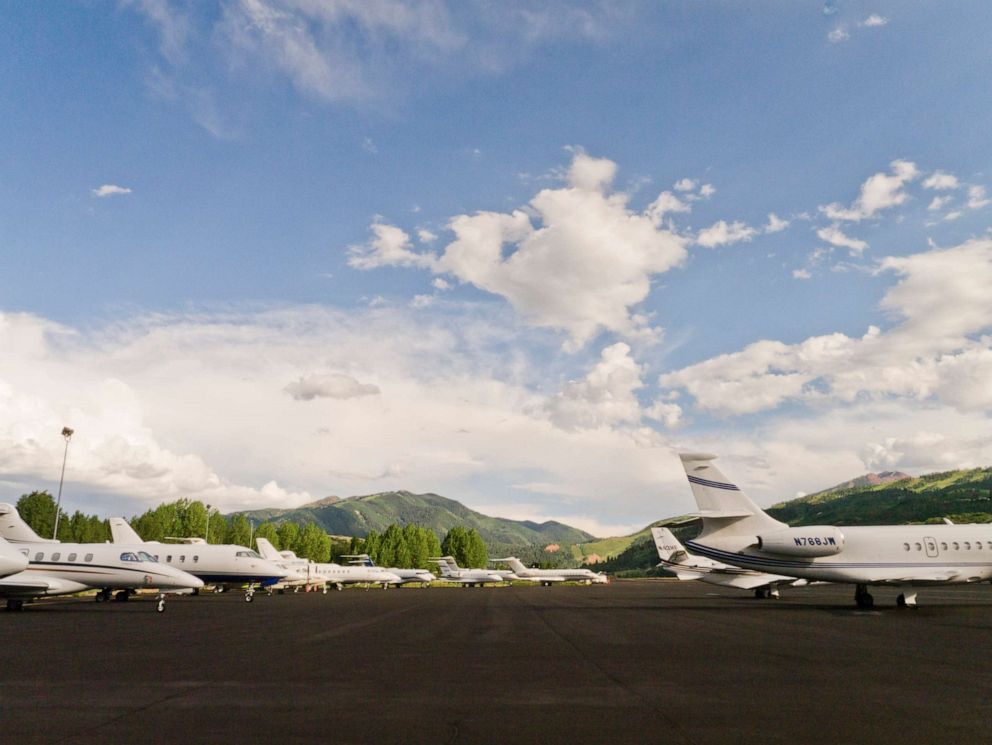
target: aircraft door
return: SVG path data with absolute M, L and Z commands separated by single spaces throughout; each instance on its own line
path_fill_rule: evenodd
M 932 537 L 925 537 L 923 539 L 926 555 L 929 557 L 934 558 L 938 556 L 938 546 L 936 540 Z

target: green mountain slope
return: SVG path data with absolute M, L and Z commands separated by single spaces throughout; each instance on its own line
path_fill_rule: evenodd
M 564 545 L 591 541 L 594 537 L 583 531 L 555 521 L 540 523 L 512 520 L 487 516 L 466 507 L 459 502 L 434 494 L 415 494 L 405 491 L 396 491 L 336 500 L 326 499 L 296 509 L 284 510 L 265 509 L 240 513 L 256 521 L 267 520 L 275 522 L 315 522 L 332 535 L 350 535 L 363 537 L 373 530 L 380 532 L 393 523 L 402 525 L 414 523 L 433 529 L 440 537 L 456 525 L 476 529 L 487 544 L 526 545 L 558 543 Z

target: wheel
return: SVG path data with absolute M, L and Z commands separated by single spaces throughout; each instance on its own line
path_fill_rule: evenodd
M 165 608 L 165 603 L 164 599 L 160 599 L 158 602 L 157 607 L 157 612 L 161 613 L 164 612 Z
M 125 602 L 129 600 L 130 594 L 128 590 L 121 590 L 114 594 L 114 598 L 115 602 Z
M 245 602 L 249 603 L 253 601 L 253 594 L 249 593 L 246 593 L 244 597 Z
M 95 597 L 95 601 L 99 603 L 105 602 L 109 600 L 110 596 L 110 591 L 105 589 L 98 592 Z
M 13 612 L 18 612 L 23 610 L 24 605 L 24 601 L 20 599 L 8 599 L 6 606 L 7 610 Z
M 328 589 L 326 585 L 325 584 L 322 591 L 325 596 L 328 592 Z
M 897 606 L 901 608 L 905 608 L 907 606 L 906 599 L 904 594 L 900 594 L 897 598 Z

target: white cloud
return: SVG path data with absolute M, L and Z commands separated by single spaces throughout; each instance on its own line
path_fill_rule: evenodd
M 922 182 L 923 188 L 934 190 L 954 190 L 960 188 L 960 183 L 956 176 L 938 170 L 933 173 Z
M 669 213 L 687 213 L 691 211 L 691 205 L 682 201 L 673 193 L 668 191 L 664 191 L 648 206 L 647 213 L 652 219 L 656 225 L 660 225 L 664 216 Z
M 708 199 L 716 193 L 716 189 L 710 184 L 704 184 L 700 187 L 699 194 L 703 199 Z
M 630 346 L 621 342 L 602 350 L 600 360 L 584 379 L 567 383 L 561 392 L 546 402 L 545 409 L 551 421 L 560 428 L 569 430 L 610 427 L 620 424 L 635 424 L 640 421 L 642 413 L 635 392 L 642 387 L 641 368 L 630 355 Z
M 437 240 L 438 236 L 430 230 L 424 229 L 419 229 L 417 232 L 419 242 L 423 243 L 428 244 L 432 243 Z
M 834 246 L 846 248 L 850 249 L 851 253 L 859 256 L 868 246 L 866 242 L 861 240 L 848 237 L 836 224 L 816 230 L 818 237 Z
M 0 494 L 9 499 L 34 488 L 51 488 L 62 453 L 61 427 L 74 426 L 64 501 L 70 510 L 113 499 L 135 513 L 162 501 L 184 497 L 204 499 L 225 511 L 264 506 L 295 506 L 322 494 L 364 494 L 400 488 L 438 492 L 473 503 L 498 499 L 509 504 L 520 481 L 560 485 L 559 493 L 569 497 L 567 510 L 550 498 L 543 506 L 545 516 L 567 514 L 643 523 L 667 508 L 657 496 L 659 485 L 668 484 L 679 501 L 689 497 L 673 488 L 685 481 L 663 438 L 636 425 L 637 366 L 622 346 L 609 348 L 581 386 L 562 391 L 578 424 L 598 418 L 602 426 L 563 429 L 550 422 L 544 390 L 554 350 L 543 348 L 529 357 L 511 320 L 490 304 L 464 307 L 459 314 L 410 314 L 404 307 L 347 312 L 314 306 L 257 312 L 130 318 L 85 333 L 28 315 L 0 314 L 0 483 Z M 564 400 L 557 414 L 567 417 Z
M 445 291 L 451 289 L 452 285 L 447 281 L 441 277 L 437 277 L 432 280 L 432 285 L 436 290 L 441 291 Z
M 672 269 L 684 262 L 686 239 L 657 225 L 650 209 L 642 214 L 628 209 L 628 195 L 608 190 L 617 168 L 611 160 L 593 158 L 577 150 L 567 173 L 567 183 L 562 188 L 541 190 L 531 201 L 527 210 L 519 209 L 509 213 L 483 212 L 451 218 L 448 226 L 456 238 L 437 256 L 412 252 L 408 236 L 401 229 L 376 223 L 371 227 L 376 235 L 368 245 L 352 249 L 351 266 L 362 269 L 391 265 L 420 266 L 505 298 L 529 324 L 566 331 L 570 338 L 566 347 L 574 350 L 584 345 L 603 329 L 632 338 L 653 338 L 659 333 L 632 309 L 649 295 L 652 276 Z
M 430 254 L 421 254 L 413 251 L 410 236 L 399 228 L 376 221 L 369 227 L 375 235 L 368 243 L 349 247 L 349 255 L 348 264 L 354 268 L 366 270 L 387 266 L 409 266 L 430 267 L 436 259 Z
M 992 202 L 986 195 L 986 189 L 982 186 L 974 185 L 969 187 L 968 192 L 968 198 L 967 205 L 969 209 L 975 210 L 983 208 Z
M 119 195 L 124 195 L 132 193 L 132 189 L 112 184 L 104 184 L 97 188 L 90 190 L 95 197 L 102 198 Z
M 758 234 L 757 230 L 740 221 L 731 223 L 721 220 L 710 227 L 700 230 L 695 241 L 699 245 L 709 248 L 741 242 L 749 242 Z
M 682 423 L 683 415 L 683 410 L 681 406 L 675 403 L 661 401 L 657 401 L 643 413 L 645 417 L 661 422 L 666 427 L 670 429 L 674 429 Z
M 675 183 L 673 187 L 676 191 L 685 192 L 694 191 L 697 185 L 697 181 L 687 178 L 683 178 Z
M 809 280 L 812 276 L 811 272 L 807 269 L 803 269 L 799 269 L 793 270 L 792 275 L 793 278 L 803 280 Z
M 338 372 L 323 374 L 301 376 L 298 380 L 286 385 L 284 390 L 297 401 L 309 401 L 319 398 L 346 399 L 379 394 L 381 389 L 372 384 L 362 383 L 350 375 Z
M 942 209 L 953 200 L 952 196 L 933 197 L 933 199 L 927 207 L 927 211 L 938 211 Z
M 887 25 L 890 19 L 881 16 L 877 14 L 871 14 L 857 25 L 861 27 L 881 27 Z
M 738 352 L 721 355 L 660 377 L 661 386 L 688 391 L 702 409 L 728 416 L 770 410 L 791 399 L 814 404 L 851 404 L 864 398 L 900 397 L 920 401 L 935 400 L 963 411 L 992 409 L 992 394 L 986 383 L 992 362 L 992 336 L 985 335 L 992 329 L 992 303 L 988 303 L 987 288 L 992 281 L 992 240 L 973 240 L 953 248 L 933 250 L 905 257 L 888 257 L 880 262 L 878 271 L 895 274 L 900 278 L 879 303 L 899 321 L 887 332 L 871 326 L 862 338 L 852 338 L 840 333 L 811 337 L 795 345 L 766 340 L 753 343 Z
M 836 44 L 848 40 L 851 36 L 843 26 L 837 26 L 828 33 L 827 37 L 830 42 Z
M 903 189 L 906 184 L 918 177 L 919 171 L 914 163 L 897 159 L 891 163 L 892 174 L 878 173 L 870 177 L 862 184 L 858 198 L 850 208 L 844 208 L 838 202 L 823 206 L 818 209 L 833 221 L 860 221 L 874 216 L 878 212 L 902 204 L 909 197 Z
M 780 218 L 774 213 L 769 213 L 767 222 L 763 229 L 766 234 L 771 234 L 780 232 L 788 228 L 790 221 Z

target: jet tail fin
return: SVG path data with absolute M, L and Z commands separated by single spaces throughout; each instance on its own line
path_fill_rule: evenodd
M 684 547 L 668 528 L 660 527 L 652 527 L 651 531 L 659 558 L 662 562 L 681 563 L 688 555 Z
M 267 539 L 263 537 L 256 537 L 255 541 L 259 552 L 263 559 L 275 561 L 282 561 L 283 559 L 272 543 Z
M 144 542 L 140 536 L 124 518 L 120 517 L 113 517 L 108 520 L 110 526 L 112 542 L 116 544 L 140 544 Z
M 701 538 L 718 531 L 723 535 L 755 535 L 759 532 L 771 529 L 785 529 L 787 525 L 771 517 L 760 508 L 737 486 L 728 480 L 713 463 L 717 455 L 694 453 L 679 453 L 703 522 Z
M 15 506 L 8 503 L 0 503 L 0 536 L 12 543 L 58 543 L 58 541 L 44 539 L 37 535 L 31 527 L 20 516 Z

